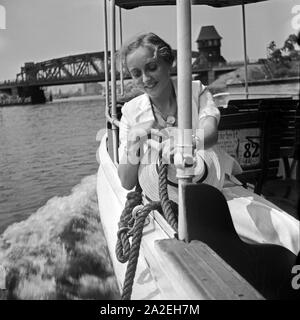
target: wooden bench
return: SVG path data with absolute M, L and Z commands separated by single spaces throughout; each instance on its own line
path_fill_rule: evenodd
M 260 110 L 266 110 L 272 112 L 275 110 L 280 112 L 280 156 L 283 161 L 285 172 L 285 177 L 290 179 L 291 175 L 291 168 L 289 162 L 289 158 L 295 159 L 297 155 L 296 149 L 299 144 L 299 136 L 297 140 L 297 130 L 299 130 L 299 100 L 277 100 L 265 99 L 261 101 Z
M 281 98 L 283 97 L 279 97 L 277 98 L 266 98 L 246 99 L 242 99 L 230 100 L 228 103 L 228 108 L 235 108 L 240 111 L 253 111 L 258 110 L 260 106 L 263 101 L 267 101 L 277 103 L 275 102 L 287 101 L 289 102 L 293 100 L 292 97 L 287 97 Z
M 250 111 L 254 111 L 258 110 L 259 105 L 261 101 L 261 99 L 238 99 L 236 100 L 230 100 L 229 99 L 227 108 L 229 109 L 233 109 L 234 108 L 238 111 L 245 111 L 249 112 Z M 225 107 L 224 109 L 226 109 Z
M 273 179 L 277 177 L 279 165 L 279 148 L 280 150 L 279 140 L 280 112 L 252 111 L 249 112 L 240 112 L 222 115 L 219 125 L 219 145 L 239 162 L 244 172 L 236 177 L 245 185 L 250 184 L 254 184 L 254 190 L 257 194 L 261 193 L 264 182 L 269 179 Z
M 289 158 L 294 158 L 293 165 L 295 165 L 295 161 L 298 160 L 299 146 L 299 128 L 300 124 L 299 109 L 299 100 L 294 100 L 290 98 L 276 98 L 264 99 L 250 99 L 230 100 L 228 103 L 228 110 L 225 108 L 221 110 L 221 114 L 229 114 L 239 112 L 245 112 L 261 110 L 262 111 L 276 111 L 280 112 L 280 126 L 275 128 L 280 132 L 279 138 L 280 140 L 280 157 L 283 161 L 285 172 L 285 177 L 290 179 L 292 168 L 289 163 Z

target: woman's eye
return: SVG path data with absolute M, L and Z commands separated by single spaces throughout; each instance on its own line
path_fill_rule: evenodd
M 131 73 L 132 77 L 135 78 L 139 78 L 141 76 L 141 72 L 138 70 L 132 70 Z
M 155 71 L 157 68 L 157 63 L 150 63 L 148 66 L 148 70 L 151 71 Z

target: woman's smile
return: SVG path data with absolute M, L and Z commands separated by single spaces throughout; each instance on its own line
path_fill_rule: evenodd
M 139 88 L 145 92 L 152 98 L 163 96 L 165 93 L 165 89 L 170 83 L 170 70 L 171 66 L 167 63 L 160 57 L 156 57 L 152 49 L 147 47 L 139 47 L 134 51 L 127 56 L 127 67 L 131 75 L 135 85 Z
M 144 87 L 146 90 L 151 90 L 155 88 L 158 83 L 159 82 L 155 82 L 150 84 L 145 84 Z

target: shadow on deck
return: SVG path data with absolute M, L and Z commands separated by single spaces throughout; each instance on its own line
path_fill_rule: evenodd
M 299 204 L 300 185 L 300 181 L 292 179 L 284 179 L 282 180 L 272 180 L 265 182 L 262 189 L 262 193 L 266 199 L 270 201 L 276 205 L 280 208 L 296 218 L 300 220 Z

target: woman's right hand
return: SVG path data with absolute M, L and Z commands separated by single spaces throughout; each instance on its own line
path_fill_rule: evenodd
M 155 120 L 152 120 L 138 124 L 132 128 L 131 129 L 128 134 L 128 138 L 127 145 L 128 155 L 134 155 L 138 157 L 140 157 L 141 154 L 139 150 L 141 149 L 143 143 L 147 140 L 149 135 L 151 134 L 152 139 L 156 137 L 160 136 L 159 130 L 154 128 Z
M 154 127 L 155 121 L 153 120 L 151 120 L 146 122 L 140 123 L 131 128 L 128 134 L 128 140 L 136 142 L 136 141 L 140 140 L 148 135 Z
M 125 189 L 130 190 L 136 186 L 138 179 L 138 172 L 140 161 L 141 154 L 140 150 L 142 149 L 142 143 L 147 140 L 148 134 L 153 133 L 159 134 L 158 130 L 154 128 L 155 121 L 146 121 L 148 122 L 141 123 L 131 128 L 127 136 L 127 140 L 126 151 L 123 156 L 124 157 L 121 161 L 118 167 L 118 174 L 122 185 Z

